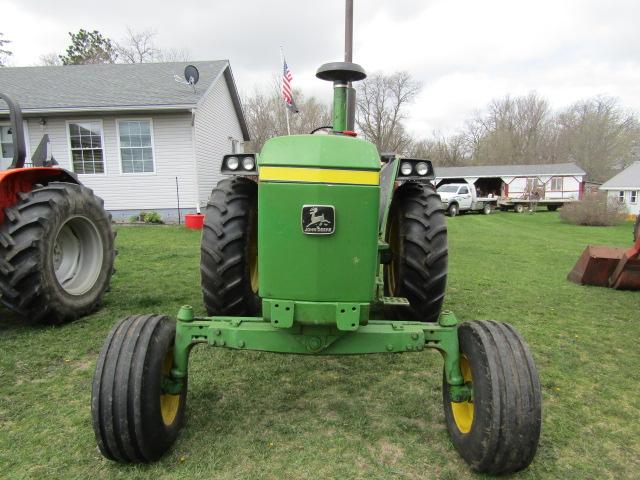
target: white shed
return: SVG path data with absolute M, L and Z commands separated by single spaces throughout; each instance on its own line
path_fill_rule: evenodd
M 609 180 L 600 186 L 600 190 L 607 192 L 608 198 L 617 201 L 626 205 L 629 214 L 637 215 L 640 214 L 640 161 L 634 161 L 631 165 Z
M 186 63 L 121 64 L 6 68 L 0 69 L 0 89 L 19 103 L 23 111 L 27 141 L 27 162 L 44 134 L 49 134 L 53 156 L 60 166 L 78 174 L 80 180 L 105 200 L 105 206 L 118 221 L 143 211 L 157 211 L 166 220 L 177 220 L 178 205 L 183 213 L 194 212 L 206 203 L 213 187 L 219 178 L 220 161 L 223 154 L 238 151 L 249 137 L 238 94 L 228 60 L 192 62 L 200 71 L 200 79 L 195 88 L 175 80 L 182 77 Z M 6 111 L 0 110 L 1 169 L 10 164 L 11 134 Z
M 470 166 L 452 167 L 435 167 L 436 184 L 467 182 L 475 185 L 482 196 L 492 194 L 497 197 L 514 199 L 523 198 L 534 191 L 541 193 L 541 199 L 551 200 L 560 199 L 581 199 L 584 192 L 586 172 L 574 163 L 560 163 L 556 164 Z

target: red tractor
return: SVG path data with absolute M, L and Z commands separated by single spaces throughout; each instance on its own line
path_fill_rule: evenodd
M 0 99 L 7 103 L 10 126 L 5 128 L 1 145 L 2 157 L 13 159 L 7 169 L 0 169 L 0 302 L 29 322 L 45 324 L 57 324 L 79 318 L 96 310 L 109 286 L 115 257 L 114 240 L 115 235 L 111 226 L 111 216 L 104 210 L 103 201 L 89 189 L 82 185 L 75 174 L 59 167 L 49 152 L 49 137 L 45 134 L 32 157 L 30 166 L 25 167 L 26 146 L 21 109 L 15 101 L 0 92 Z

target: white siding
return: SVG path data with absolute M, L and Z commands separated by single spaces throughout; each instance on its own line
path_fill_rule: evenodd
M 631 202 L 632 197 L 631 194 L 632 190 L 624 189 L 626 190 L 619 189 L 621 190 L 607 190 L 608 200 L 612 202 L 618 202 L 620 197 L 619 196 L 619 191 L 624 191 L 624 204 L 629 214 L 637 215 L 640 214 L 640 189 L 634 190 L 636 193 L 636 201 L 633 205 Z
M 173 209 L 177 207 L 176 188 L 176 176 L 180 187 L 180 203 L 182 208 L 195 208 L 197 204 L 196 173 L 193 152 L 192 113 L 173 113 L 148 116 L 80 116 L 48 117 L 44 126 L 40 124 L 40 119 L 28 119 L 29 151 L 34 152 L 44 132 L 48 133 L 51 141 L 52 153 L 62 168 L 72 170 L 68 140 L 67 121 L 101 119 L 103 126 L 105 169 L 106 175 L 79 175 L 80 180 L 105 200 L 105 208 L 111 210 Z M 155 167 L 155 174 L 122 174 L 116 132 L 116 119 L 151 118 L 153 127 Z
M 545 199 L 566 198 L 573 198 L 577 199 L 579 196 L 581 177 L 567 176 L 563 176 L 563 182 L 562 191 L 551 191 L 551 179 L 548 180 L 545 186 Z M 509 197 L 513 198 L 517 198 L 524 195 L 527 190 L 527 177 L 517 177 L 512 179 L 508 178 L 505 179 L 509 186 Z
M 241 150 L 242 132 L 240 126 L 225 79 L 221 76 L 198 107 L 195 116 L 195 140 L 198 178 L 198 191 L 200 206 L 205 205 L 215 184 L 222 178 L 220 174 L 220 166 L 223 154 L 232 153 L 232 144 L 230 137 L 238 141 L 238 145 Z

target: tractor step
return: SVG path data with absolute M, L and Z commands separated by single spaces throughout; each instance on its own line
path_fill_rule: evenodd
M 381 303 L 386 306 L 407 306 L 407 308 L 410 304 L 407 298 L 401 297 L 381 297 L 380 300 Z

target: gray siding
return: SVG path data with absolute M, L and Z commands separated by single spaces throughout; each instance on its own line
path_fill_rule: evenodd
M 205 205 L 215 184 L 222 178 L 220 174 L 220 164 L 223 155 L 232 151 L 232 143 L 229 137 L 238 140 L 238 146 L 241 151 L 242 132 L 240 126 L 225 79 L 221 76 L 198 106 L 195 116 L 195 150 L 198 178 L 198 195 L 200 206 Z
M 136 116 L 80 116 L 48 117 L 44 126 L 40 125 L 40 119 L 28 119 L 29 151 L 33 153 L 44 132 L 50 135 L 53 156 L 63 168 L 72 169 L 68 142 L 67 121 L 102 120 L 103 128 L 103 147 L 106 173 L 102 175 L 79 175 L 80 180 L 105 200 L 105 207 L 109 210 L 134 210 L 173 209 L 177 207 L 176 190 L 176 176 L 180 187 L 180 203 L 182 208 L 195 209 L 198 201 L 196 187 L 197 183 L 193 152 L 193 130 L 191 113 Z M 116 129 L 116 120 L 128 118 L 151 118 L 153 131 L 155 170 L 154 174 L 123 174 L 121 170 Z

